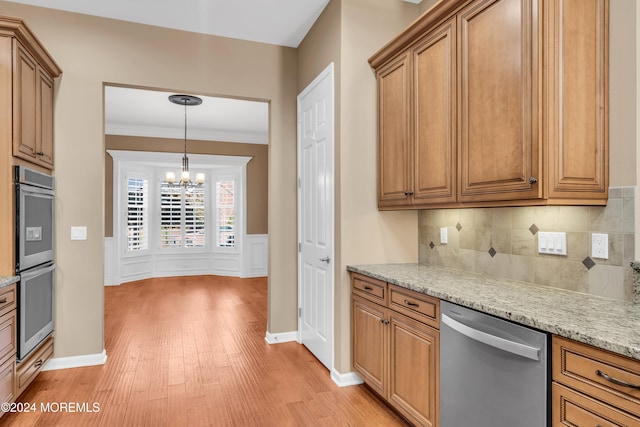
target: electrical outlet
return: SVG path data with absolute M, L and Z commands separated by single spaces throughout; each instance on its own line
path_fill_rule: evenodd
M 608 259 L 608 234 L 592 233 L 592 257 L 602 259 Z

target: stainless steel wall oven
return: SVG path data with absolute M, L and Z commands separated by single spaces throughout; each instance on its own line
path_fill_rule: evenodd
M 36 346 L 54 331 L 54 301 L 55 279 L 54 248 L 54 208 L 55 202 L 53 177 L 21 166 L 15 166 L 15 189 L 16 257 L 16 274 L 20 276 L 18 295 L 18 360 L 24 359 Z

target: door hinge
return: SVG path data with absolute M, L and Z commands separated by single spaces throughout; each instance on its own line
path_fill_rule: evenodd
M 301 244 L 299 241 L 298 246 L 298 251 L 300 254 L 301 250 Z
M 298 316 L 300 319 L 301 315 L 302 310 L 300 306 L 298 309 Z
M 301 183 L 301 178 L 298 178 L 298 188 L 302 189 L 300 188 L 302 188 Z

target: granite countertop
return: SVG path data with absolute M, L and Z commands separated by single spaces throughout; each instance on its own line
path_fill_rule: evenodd
M 0 288 L 3 288 L 19 281 L 19 276 L 0 276 Z
M 347 270 L 368 276 L 506 319 L 640 360 L 640 305 L 535 284 L 492 278 L 479 274 L 418 264 L 381 264 L 377 265 L 357 265 L 347 266 Z

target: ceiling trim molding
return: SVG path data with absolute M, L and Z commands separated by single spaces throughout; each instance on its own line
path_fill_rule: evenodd
M 125 162 L 139 163 L 154 166 L 174 166 L 179 167 L 182 158 L 184 154 L 180 153 L 156 152 L 139 151 L 115 150 L 107 150 L 115 162 Z M 223 166 L 244 166 L 254 157 L 242 156 L 212 155 L 202 154 L 188 154 L 190 164 L 191 168 L 204 169 L 214 169 Z
M 196 140 L 256 144 L 268 145 L 268 135 L 260 132 L 245 132 L 229 131 L 207 130 L 188 128 L 188 141 Z M 105 123 L 105 134 L 109 135 L 128 136 L 150 137 L 176 139 L 184 140 L 184 128 L 164 128 L 152 126 L 132 125 L 126 125 L 109 123 Z

